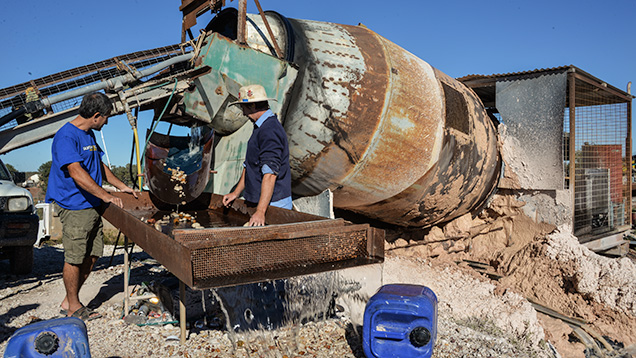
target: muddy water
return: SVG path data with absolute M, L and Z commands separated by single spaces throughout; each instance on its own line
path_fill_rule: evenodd
M 302 276 L 253 284 L 213 289 L 211 293 L 219 305 L 225 320 L 225 327 L 236 351 L 246 352 L 247 356 L 270 357 L 294 356 L 293 352 L 302 350 L 312 342 L 299 341 L 299 330 L 302 325 L 343 316 L 350 317 L 354 325 L 361 325 L 365 304 L 382 284 L 382 264 Z

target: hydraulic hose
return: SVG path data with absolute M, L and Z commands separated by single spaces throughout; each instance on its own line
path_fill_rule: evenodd
M 131 144 L 131 150 L 129 164 L 129 176 L 133 186 L 137 186 L 136 178 L 133 174 L 133 160 L 135 153 L 135 142 L 136 144 L 134 133 L 133 134 L 133 140 Z M 141 191 L 140 187 L 137 188 Z
M 8 123 L 12 120 L 26 113 L 26 108 L 22 107 L 9 113 L 6 115 L 0 118 L 0 126 L 2 126 L 7 123 Z
M 142 191 L 143 187 L 143 177 L 138 173 L 142 173 L 141 168 L 140 153 L 139 140 L 137 127 L 136 125 L 133 129 L 134 140 L 136 148 L 136 154 L 137 174 L 138 172 L 137 181 L 139 186 L 139 190 Z

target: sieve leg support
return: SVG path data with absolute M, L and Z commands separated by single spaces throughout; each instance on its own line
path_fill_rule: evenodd
M 127 236 L 124 236 L 124 269 L 123 267 L 124 273 L 124 305 L 123 312 L 125 317 L 128 313 L 130 305 L 129 282 L 130 277 L 129 276 L 130 272 L 129 268 L 130 268 L 129 254 L 127 249 L 128 247 L 128 240 Z
M 179 317 L 180 325 L 180 340 L 181 344 L 185 344 L 186 340 L 186 317 L 185 294 L 185 285 L 183 281 L 179 280 L 179 311 L 180 319 Z

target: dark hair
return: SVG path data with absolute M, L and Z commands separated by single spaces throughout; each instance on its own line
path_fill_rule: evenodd
M 111 113 L 113 108 L 111 100 L 103 93 L 99 92 L 94 92 L 84 96 L 79 109 L 79 115 L 84 118 L 90 118 L 98 113 L 103 116 L 108 117 Z
M 259 102 L 253 102 L 256 110 L 259 111 L 266 110 L 270 108 L 268 102 L 269 101 L 263 101 Z

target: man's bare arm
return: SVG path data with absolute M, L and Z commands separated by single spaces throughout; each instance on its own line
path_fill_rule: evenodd
M 234 191 L 228 194 L 224 195 L 222 201 L 224 206 L 229 207 L 230 204 L 237 198 L 238 198 L 243 191 L 245 187 L 245 169 L 244 167 L 240 179 Z
M 119 207 L 123 207 L 122 200 L 110 194 L 97 184 L 93 179 L 80 164 L 79 161 L 66 165 L 70 175 L 78 186 L 84 190 L 100 199 L 104 202 L 109 203 L 113 203 Z
M 270 203 L 273 193 L 276 181 L 276 175 L 269 173 L 263 175 L 261 186 L 261 191 L 258 204 L 255 212 L 250 219 L 249 226 L 261 226 L 265 225 L 265 215 Z
M 102 162 L 102 166 L 106 181 L 114 186 L 122 192 L 132 194 L 137 199 L 137 195 L 132 188 L 129 187 L 113 174 L 111 170 Z

